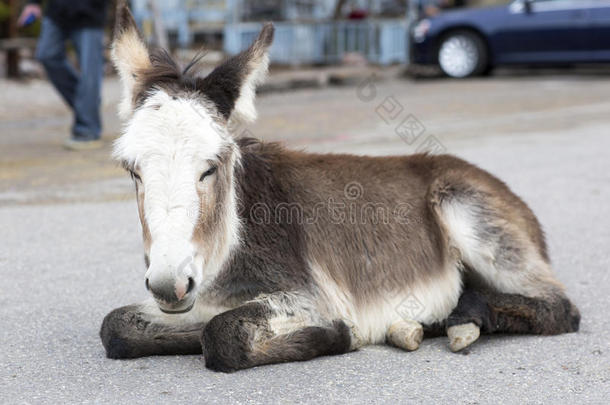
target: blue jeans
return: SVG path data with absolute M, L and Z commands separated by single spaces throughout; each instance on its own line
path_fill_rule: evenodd
M 44 18 L 36 53 L 36 57 L 43 65 L 51 82 L 74 112 L 74 123 L 72 129 L 72 134 L 74 139 L 83 141 L 99 139 L 101 135 L 101 120 L 100 116 L 101 94 L 101 85 L 103 74 L 103 28 L 82 28 L 70 30 L 62 28 L 49 18 Z M 66 40 L 71 41 L 76 50 L 80 67 L 78 72 L 66 59 Z

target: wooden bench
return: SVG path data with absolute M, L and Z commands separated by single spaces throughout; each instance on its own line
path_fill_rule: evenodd
M 0 39 L 0 51 L 4 51 L 24 49 L 33 49 L 36 47 L 37 39 L 35 38 L 29 38 L 23 37 L 21 38 L 10 38 Z
M 6 52 L 6 73 L 8 77 L 16 78 L 20 76 L 19 67 L 19 49 L 34 49 L 36 45 L 36 39 L 30 38 L 20 37 L 17 22 L 17 18 L 22 6 L 22 1 L 18 0 L 8 0 L 4 2 L 8 7 L 10 11 L 9 18 L 2 23 L 6 26 L 7 39 L 0 39 L 0 51 Z

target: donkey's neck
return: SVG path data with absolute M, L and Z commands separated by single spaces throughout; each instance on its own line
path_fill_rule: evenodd
M 293 192 L 296 185 L 294 178 L 297 174 L 290 163 L 289 152 L 276 143 L 267 143 L 249 138 L 237 140 L 240 150 L 240 161 L 235 170 L 235 187 L 239 204 L 239 213 L 240 219 L 245 226 L 243 232 L 252 231 L 251 227 L 255 225 L 261 228 L 266 228 L 272 225 L 278 225 L 278 218 L 273 218 L 273 211 L 279 206 L 283 206 L 287 204 L 298 204 L 300 201 L 295 201 Z
M 235 168 L 235 188 L 238 201 L 240 222 L 240 243 L 232 252 L 223 270 L 217 279 L 217 286 L 226 299 L 251 299 L 259 294 L 282 290 L 288 291 L 301 289 L 310 283 L 310 275 L 307 271 L 304 225 L 296 218 L 292 220 L 282 217 L 285 207 L 297 207 L 301 203 L 295 200 L 290 188 L 295 182 L 291 179 L 295 173 L 285 169 L 286 158 L 291 152 L 285 150 L 276 144 L 269 144 L 242 138 L 238 143 L 241 154 L 240 163 Z M 274 274 L 272 280 L 266 275 Z

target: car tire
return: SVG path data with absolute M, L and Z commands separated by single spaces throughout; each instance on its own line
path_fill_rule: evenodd
M 477 34 L 470 31 L 454 31 L 445 35 L 440 42 L 437 55 L 438 64 L 445 75 L 455 78 L 463 78 L 475 76 L 483 74 L 489 69 L 487 48 L 482 38 Z

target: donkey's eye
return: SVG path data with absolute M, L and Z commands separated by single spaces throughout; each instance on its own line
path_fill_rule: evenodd
M 132 171 L 130 171 L 130 174 L 132 178 L 136 180 L 141 182 L 141 178 L 136 172 Z
M 205 172 L 201 175 L 199 180 L 200 182 L 204 180 L 207 177 L 213 174 L 217 171 L 217 167 L 215 166 L 214 166 L 210 168 Z

